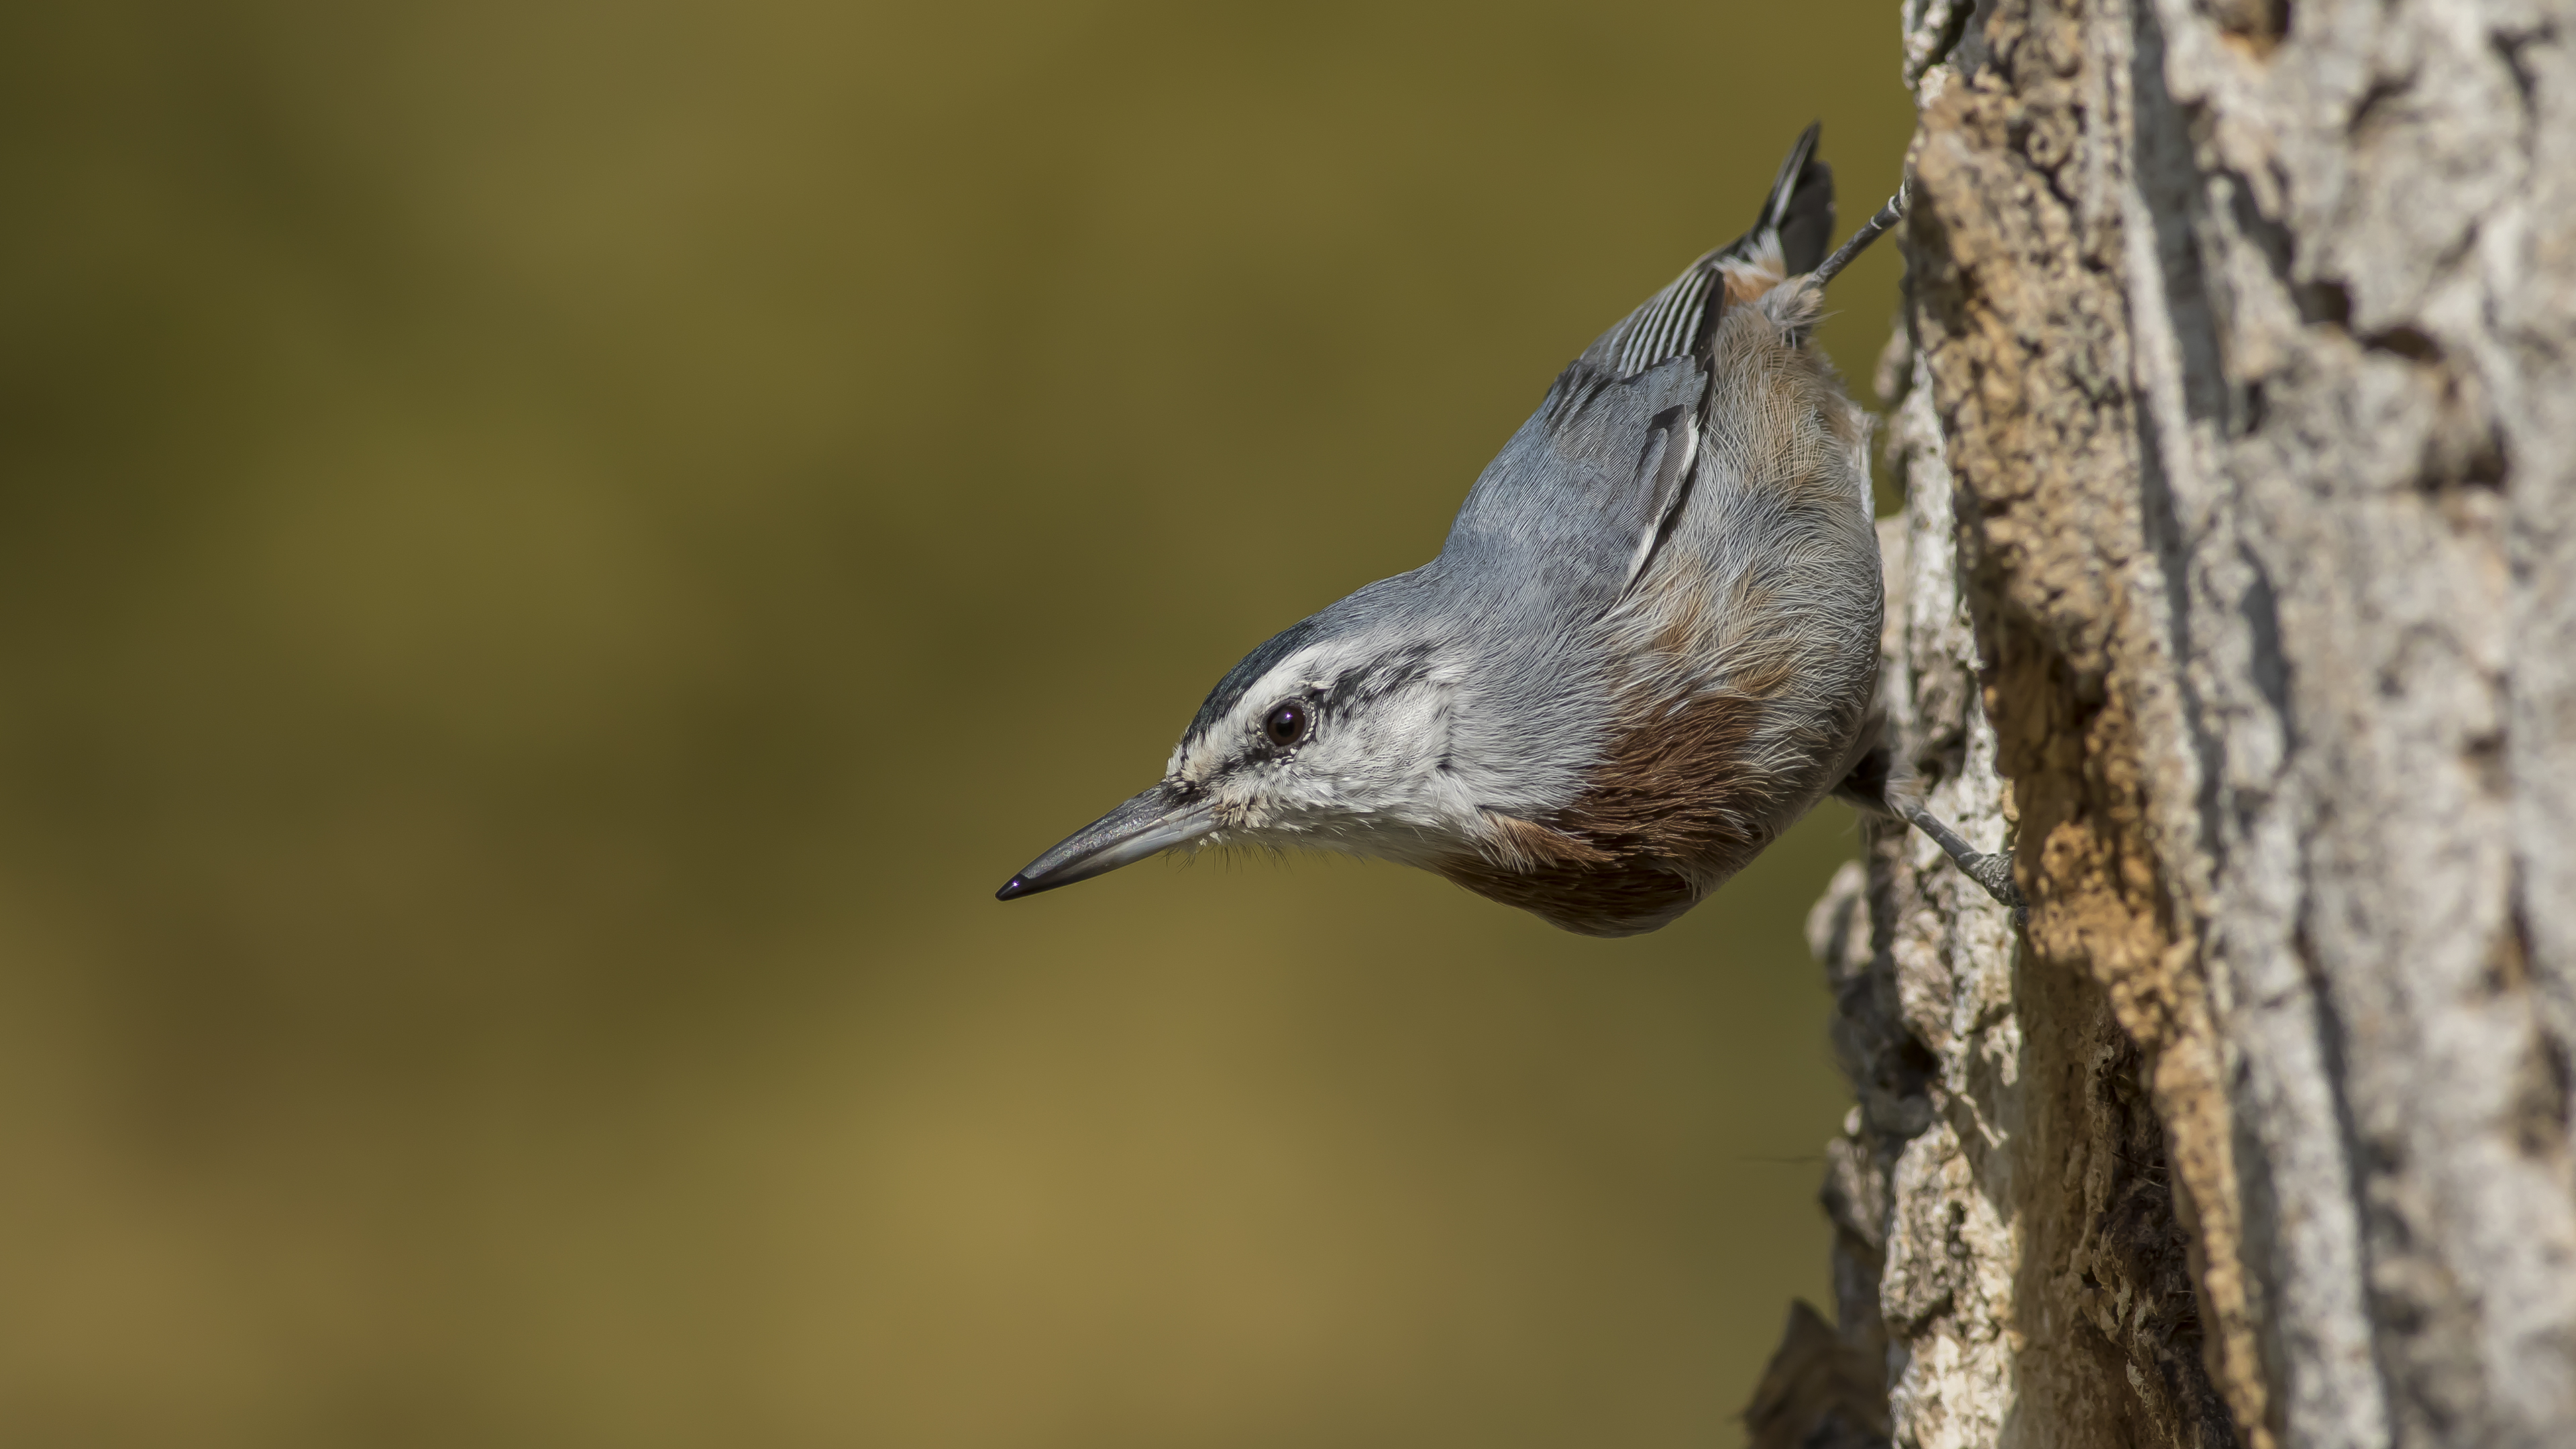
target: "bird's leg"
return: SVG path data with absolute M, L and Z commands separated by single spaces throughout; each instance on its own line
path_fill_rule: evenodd
M 1902 219 L 1909 200 L 1907 188 L 1901 184 L 1899 189 L 1856 233 L 1814 270 L 1812 284 L 1820 288 L 1826 284 L 1881 235 Z
M 1915 826 L 1941 847 L 1961 871 L 1998 902 L 2012 911 L 2016 927 L 2027 927 L 2028 907 L 2012 878 L 2009 860 L 2004 855 L 1979 852 L 1915 798 L 1911 780 L 1896 778 L 1894 754 L 1883 744 L 1871 744 L 1853 760 L 1851 770 L 1831 792 L 1853 803 Z
M 1998 902 L 2012 911 L 2016 927 L 2027 928 L 2028 906 L 2012 877 L 2009 860 L 2004 855 L 1978 852 L 1944 822 L 1919 804 L 1909 803 L 1902 807 L 1901 817 L 1925 833 L 1947 853 L 1960 870 Z

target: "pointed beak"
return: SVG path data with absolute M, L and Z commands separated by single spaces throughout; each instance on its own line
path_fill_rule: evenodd
M 1188 800 L 1167 785 L 1158 785 L 1138 795 L 1037 858 L 997 891 L 996 899 L 1007 901 L 1096 877 L 1169 848 L 1201 838 L 1217 828 L 1206 805 Z

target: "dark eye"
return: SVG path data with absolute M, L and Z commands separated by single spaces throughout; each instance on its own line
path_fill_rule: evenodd
M 1262 728 L 1267 739 L 1276 747 L 1287 748 L 1300 743 L 1310 733 L 1312 722 L 1311 711 L 1305 703 L 1291 700 L 1276 705 L 1264 718 Z

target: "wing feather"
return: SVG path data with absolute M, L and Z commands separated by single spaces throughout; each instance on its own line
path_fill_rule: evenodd
M 1794 143 L 1751 231 L 1702 257 L 1598 339 L 1560 375 L 1544 402 L 1479 479 L 1453 525 L 1444 555 L 1503 551 L 1511 563 L 1488 560 L 1489 577 L 1537 584 L 1568 604 L 1614 608 L 1642 576 L 1691 489 L 1713 379 L 1708 344 L 1722 311 L 1818 264 L 1832 227 L 1832 173 L 1814 154 L 1821 128 L 1811 124 Z

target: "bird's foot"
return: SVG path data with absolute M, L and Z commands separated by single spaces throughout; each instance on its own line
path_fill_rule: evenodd
M 1905 818 L 1941 846 L 1960 870 L 1996 901 L 2011 911 L 2016 929 L 2026 929 L 2028 922 L 2028 904 L 2012 878 L 2009 859 L 2001 854 L 1978 852 L 1946 824 L 1918 804 L 1904 810 Z

